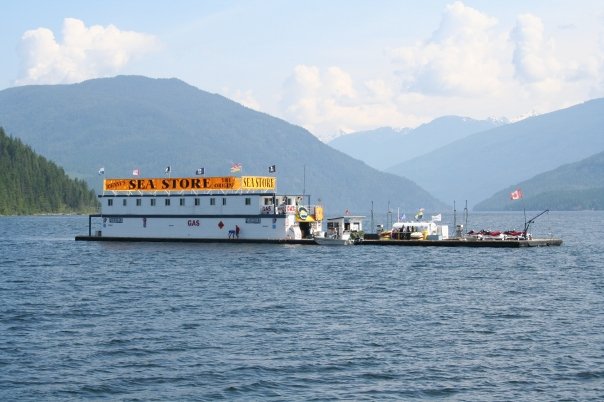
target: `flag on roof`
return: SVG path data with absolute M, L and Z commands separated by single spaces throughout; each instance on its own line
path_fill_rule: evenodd
M 101 175 L 105 174 L 105 168 L 103 167 L 101 167 L 98 172 L 99 175 Z
M 440 213 L 436 215 L 432 215 L 431 220 L 434 222 L 440 222 L 442 219 L 442 213 L 441 215 Z
M 134 176 L 140 176 L 140 169 L 136 168 L 138 169 L 133 169 L 132 174 Z
M 203 168 L 198 168 L 195 173 L 197 175 L 204 175 L 205 171 L 206 170 L 202 167 Z
M 523 196 L 523 194 L 521 190 L 519 189 L 517 189 L 510 194 L 510 198 L 513 200 L 518 200 L 522 198 Z
M 242 169 L 242 164 L 240 163 L 233 163 L 230 170 L 232 172 L 230 173 L 240 172 Z
M 165 174 L 167 174 L 171 172 L 171 167 L 169 164 L 165 169 Z
M 424 208 L 420 208 L 418 212 L 416 213 L 415 218 L 417 220 L 421 220 L 423 216 L 424 212 Z
M 269 173 L 275 173 L 276 171 L 276 165 L 272 165 L 268 167 L 268 169 Z

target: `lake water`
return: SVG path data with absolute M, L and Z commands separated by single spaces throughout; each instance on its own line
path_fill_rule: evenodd
M 536 221 L 534 233 L 554 233 L 565 241 L 561 247 L 517 249 L 374 247 L 337 247 L 265 245 L 75 242 L 73 236 L 87 233 L 87 217 L 1 217 L 0 222 L 0 400 L 217 400 L 399 400 L 422 399 L 474 400 L 603 400 L 604 391 L 604 212 L 552 212 Z M 509 223 L 524 220 L 516 214 L 471 214 L 471 229 L 509 229 L 523 227 Z

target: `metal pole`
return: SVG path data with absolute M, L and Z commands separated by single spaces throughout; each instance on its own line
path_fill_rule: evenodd
M 303 168 L 304 169 L 303 172 L 303 195 L 305 195 L 306 178 L 305 172 L 306 168 L 305 170 L 305 164 Z
M 392 228 L 391 225 L 391 214 L 390 205 L 390 201 L 388 201 L 387 219 L 387 228 Z
M 465 213 L 465 223 L 464 232 L 467 233 L 468 225 L 468 216 L 467 199 L 465 202 L 464 215 Z
M 373 205 L 373 201 L 371 201 L 371 222 L 372 232 L 370 233 L 375 233 L 374 230 L 375 230 L 374 223 Z
M 454 230 L 457 231 L 456 216 L 456 203 L 454 199 L 454 203 L 453 207 L 454 206 L 453 210 L 454 214 Z

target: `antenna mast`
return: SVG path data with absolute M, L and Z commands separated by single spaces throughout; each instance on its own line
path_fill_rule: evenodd
M 465 220 L 465 228 L 464 228 L 466 233 L 467 233 L 468 225 L 468 213 L 467 200 L 465 200 L 465 206 L 464 210 Z

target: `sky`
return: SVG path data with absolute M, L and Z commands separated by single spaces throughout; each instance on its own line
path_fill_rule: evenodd
M 0 38 L 0 90 L 20 85 L 77 83 L 89 79 L 122 75 L 142 75 L 154 78 L 178 78 L 202 90 L 223 95 L 244 105 L 304 127 L 325 142 L 339 135 L 382 127 L 413 128 L 445 115 L 516 120 L 536 114 L 546 113 L 604 96 L 604 2 L 596 0 L 467 0 L 463 1 L 359 0 L 308 0 L 140 1 L 20 0 L 0 4 L 3 20 Z

